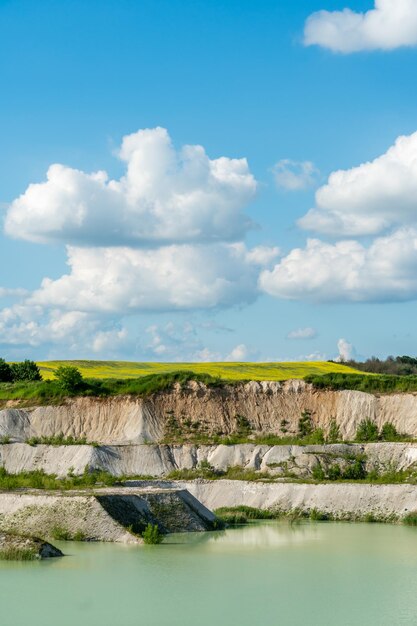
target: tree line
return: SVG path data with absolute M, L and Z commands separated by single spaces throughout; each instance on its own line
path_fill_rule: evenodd
M 377 374 L 387 374 L 403 376 L 417 375 L 417 358 L 405 355 L 401 356 L 389 356 L 384 360 L 373 356 L 362 362 L 350 360 L 343 363 L 360 371 Z

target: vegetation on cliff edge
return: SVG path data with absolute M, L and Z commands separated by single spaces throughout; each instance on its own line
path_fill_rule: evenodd
M 343 390 L 355 390 L 370 393 L 417 392 L 417 376 L 376 375 L 362 374 L 338 373 L 330 373 L 323 375 L 310 375 L 303 378 L 307 382 L 313 384 L 316 389 Z
M 201 382 L 209 386 L 220 386 L 225 383 L 220 378 L 216 378 L 207 374 L 199 374 L 189 371 L 184 371 L 150 375 L 134 379 L 86 379 L 77 377 L 74 372 L 69 372 L 69 367 L 58 373 L 60 377 L 54 380 L 47 380 L 34 382 L 0 383 L 0 402 L 14 400 L 23 404 L 55 404 L 69 397 L 101 397 L 122 395 L 145 396 L 170 389 L 176 384 L 185 385 L 191 381 Z

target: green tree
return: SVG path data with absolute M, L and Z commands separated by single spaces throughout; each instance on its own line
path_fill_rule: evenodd
M 11 368 L 9 364 L 2 358 L 0 358 L 0 382 L 12 382 L 13 380 L 13 373 Z
M 59 382 L 63 390 L 68 393 L 75 393 L 80 390 L 83 386 L 83 378 L 81 373 L 76 367 L 72 366 L 59 366 L 55 372 L 55 376 Z
M 39 368 L 35 362 L 27 359 L 22 362 L 12 364 L 11 366 L 13 381 L 17 382 L 22 381 L 41 381 L 42 377 Z

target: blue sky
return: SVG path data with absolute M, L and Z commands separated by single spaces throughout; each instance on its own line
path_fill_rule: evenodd
M 107 0 L 68 1 L 0 1 L 0 206 L 6 226 L 0 237 L 0 352 L 7 358 L 115 358 L 157 360 L 334 358 L 338 353 L 363 355 L 417 354 L 415 323 L 417 266 L 415 226 L 417 206 L 413 204 L 415 133 L 417 126 L 417 27 L 412 2 L 342 0 L 275 1 Z M 159 208 L 175 225 L 156 225 L 147 213 L 131 223 L 118 204 L 94 208 L 89 227 L 82 221 L 77 234 L 61 217 L 68 207 L 66 197 L 42 187 L 38 208 L 27 186 L 45 182 L 49 166 L 57 163 L 87 174 L 104 169 L 112 181 L 124 177 L 126 165 L 117 155 L 124 137 L 162 126 L 176 155 L 184 145 L 204 146 L 207 165 L 225 156 L 228 180 L 213 191 L 210 180 L 185 180 L 182 172 L 155 177 L 155 188 L 140 198 L 142 212 L 157 198 Z M 375 9 L 382 15 L 403 2 L 410 33 L 389 14 L 390 33 L 377 23 L 358 27 L 356 19 L 333 40 L 326 39 L 326 24 L 347 6 L 351 11 L 340 20 Z M 358 167 L 384 155 L 401 135 L 409 139 L 384 166 L 357 171 Z M 134 241 L 115 237 L 115 225 L 125 220 L 127 230 L 147 226 L 147 234 Z M 345 171 L 345 180 L 333 185 L 321 205 L 314 196 L 337 169 Z M 175 198 L 185 184 L 192 215 L 183 223 Z M 75 182 L 78 202 L 89 212 L 92 195 L 84 198 L 84 180 Z M 247 159 L 247 169 L 237 184 L 232 159 Z M 209 217 L 200 223 L 200 203 L 189 198 L 203 192 Z M 304 253 L 310 236 L 322 242 L 308 258 Z M 313 206 L 319 209 L 304 227 L 297 223 Z M 305 20 L 322 9 L 330 12 L 317 17 L 307 34 Z M 250 250 L 271 250 L 259 264 Z M 140 140 L 141 162 L 148 163 L 147 149 Z M 66 185 L 61 171 L 55 183 L 61 193 Z M 231 224 L 227 237 L 222 226 L 225 211 Z M 245 233 L 243 213 L 255 224 Z M 69 269 L 67 244 L 74 248 Z M 90 280 L 95 292 L 85 296 Z M 189 234 L 198 220 L 198 235 Z M 304 252 L 293 261 L 294 248 Z M 53 234 L 45 224 L 57 223 Z M 388 185 L 393 169 L 399 175 Z M 102 215 L 109 210 L 110 227 Z

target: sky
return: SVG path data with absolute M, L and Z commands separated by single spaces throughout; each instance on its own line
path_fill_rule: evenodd
M 0 0 L 0 355 L 7 359 L 81 358 L 170 361 L 319 360 L 417 353 L 417 80 L 417 3 L 413 0 L 89 0 Z

